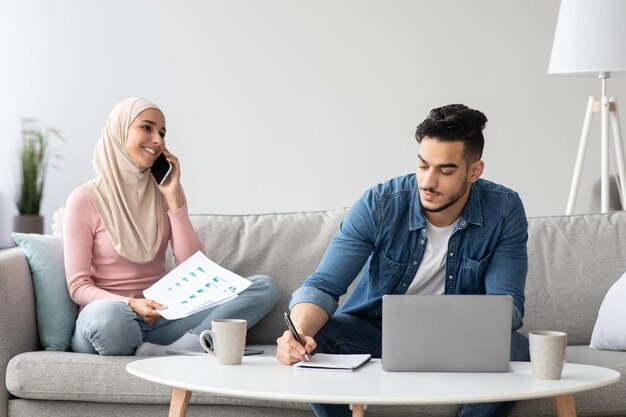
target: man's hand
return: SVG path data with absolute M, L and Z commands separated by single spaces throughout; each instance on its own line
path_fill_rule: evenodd
M 157 310 L 167 309 L 167 307 L 156 302 L 157 301 L 146 299 L 134 299 L 130 298 L 129 305 L 132 310 L 141 317 L 142 317 L 147 324 L 151 325 L 158 321 L 161 317 Z
M 317 346 L 315 341 L 312 337 L 300 334 L 300 337 L 305 345 L 304 347 L 295 339 L 291 331 L 287 330 L 277 340 L 277 347 L 276 358 L 281 364 L 290 365 L 306 359 L 304 355 L 314 350 Z
M 313 338 L 329 319 L 328 315 L 322 308 L 314 304 L 308 303 L 300 303 L 292 308 L 290 317 L 303 343 L 304 347 L 296 340 L 290 330 L 286 330 L 281 337 L 277 338 L 277 347 L 276 358 L 281 364 L 290 365 L 305 359 L 304 355 L 313 351 L 318 346 Z

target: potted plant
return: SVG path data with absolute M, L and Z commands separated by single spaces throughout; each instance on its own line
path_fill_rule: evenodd
M 25 233 L 43 233 L 43 218 L 40 214 L 41 204 L 44 189 L 46 173 L 50 157 L 55 156 L 49 147 L 50 139 L 54 137 L 62 140 L 63 138 L 58 130 L 53 128 L 40 129 L 33 119 L 23 119 L 22 144 L 20 151 L 21 176 L 19 192 L 16 203 L 19 213 L 14 219 L 14 231 Z

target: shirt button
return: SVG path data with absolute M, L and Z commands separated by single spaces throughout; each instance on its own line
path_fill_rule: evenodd
M 405 287 L 408 285 L 405 283 L 403 283 L 402 286 Z
M 417 261 L 415 260 L 413 260 L 412 263 L 412 265 L 417 265 Z
M 453 280 L 454 278 L 453 274 L 452 276 L 451 274 L 448 278 L 450 279 L 448 280 Z
M 454 256 L 454 253 L 452 252 L 450 252 L 449 256 L 452 257 Z
M 423 245 L 425 242 L 422 238 L 420 241 L 420 245 L 421 243 Z

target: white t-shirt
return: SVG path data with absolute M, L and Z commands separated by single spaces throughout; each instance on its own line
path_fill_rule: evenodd
M 406 294 L 428 294 L 439 295 L 444 294 L 445 286 L 445 271 L 448 248 L 448 242 L 459 220 L 458 218 L 454 223 L 446 227 L 437 227 L 426 221 L 426 228 L 427 242 L 423 257 L 415 276 L 408 288 Z

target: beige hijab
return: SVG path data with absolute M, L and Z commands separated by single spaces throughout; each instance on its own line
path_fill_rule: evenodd
M 145 263 L 154 259 L 160 248 L 164 226 L 164 204 L 156 182 L 151 179 L 149 169 L 139 167 L 127 153 L 126 148 L 128 129 L 139 113 L 150 108 L 161 110 L 154 104 L 142 98 L 131 98 L 123 101 L 115 106 L 108 118 L 94 152 L 93 165 L 99 176 L 84 185 L 91 198 L 107 232 L 110 236 L 116 251 L 127 260 L 139 263 Z

